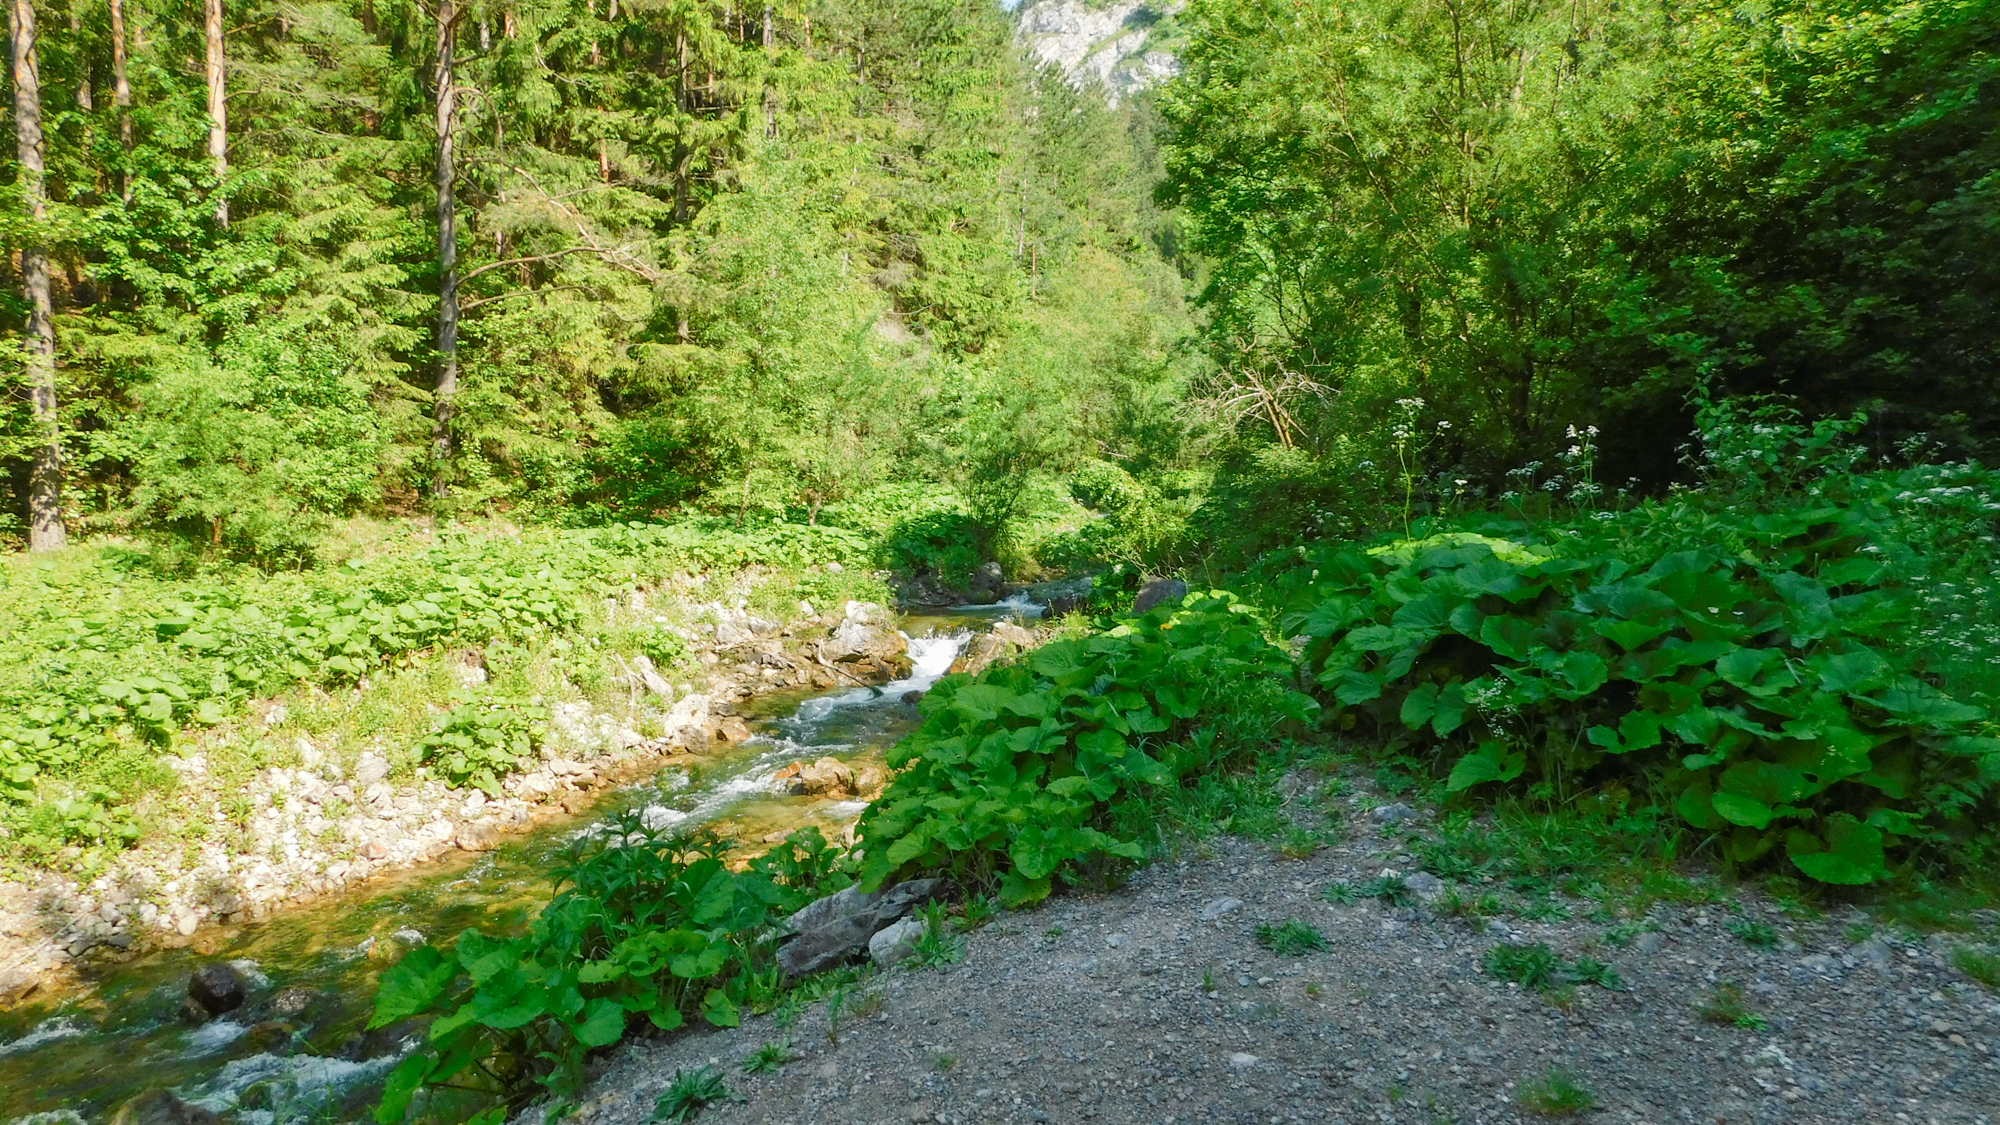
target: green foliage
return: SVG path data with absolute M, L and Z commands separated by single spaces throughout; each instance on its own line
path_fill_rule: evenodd
M 384 1027 L 418 1016 L 432 1016 L 427 1044 L 401 1063 L 389 1079 L 375 1119 L 386 1125 L 424 1114 L 426 1092 L 473 1090 L 499 1103 L 537 1085 L 559 1100 L 579 1091 L 587 1052 L 617 1043 L 636 1020 L 668 1031 L 697 1016 L 712 1026 L 736 1026 L 772 959 L 772 923 L 812 897 L 807 880 L 788 885 L 761 871 L 731 872 L 721 859 L 728 845 L 715 839 L 665 836 L 647 830 L 633 812 L 580 839 L 552 876 L 561 890 L 519 938 L 499 939 L 468 930 L 446 948 L 420 946 L 383 974 L 370 1027 Z M 810 850 L 813 842 L 796 838 L 789 845 Z
M 788 1043 L 765 1043 L 747 1057 L 742 1065 L 743 1070 L 749 1074 L 773 1073 L 795 1059 Z
M 1292 957 L 1326 950 L 1328 946 L 1325 936 L 1318 928 L 1309 923 L 1293 919 L 1280 925 L 1258 924 L 1253 935 L 1260 946 L 1281 956 Z
M 665 1090 L 659 1095 L 651 1121 L 669 1125 L 680 1125 L 693 1120 L 710 1105 L 720 1102 L 743 1100 L 729 1091 L 721 1073 L 708 1065 L 696 1068 L 677 1070 Z
M 1564 960 L 1544 943 L 1522 946 L 1500 944 L 1488 948 L 1482 962 L 1487 972 L 1498 978 L 1541 992 L 1550 992 L 1571 984 L 1589 983 L 1613 991 L 1623 990 L 1624 985 L 1614 970 L 1593 958 L 1585 957 L 1573 963 Z
M 1731 919 L 1727 925 L 1728 931 L 1753 948 L 1767 950 L 1776 948 L 1780 943 L 1782 937 L 1776 929 L 1767 923 L 1745 919 Z
M 1952 951 L 1952 963 L 1962 973 L 1990 991 L 2000 991 L 2000 954 L 1968 946 L 1959 946 Z
M 1386 875 L 1377 877 L 1359 885 L 1337 882 L 1331 883 L 1322 888 L 1321 897 L 1326 901 L 1338 904 L 1351 904 L 1362 898 L 1379 898 L 1389 905 L 1397 907 L 1409 906 L 1414 903 L 1415 897 L 1401 876 Z
M 940 903 L 934 903 L 924 908 L 925 930 L 918 940 L 910 958 L 910 963 L 917 968 L 946 968 L 963 961 L 967 951 L 967 939 L 960 934 L 952 932 L 947 926 L 945 906 Z
M 1996 197 L 1995 14 L 1990 5 L 1923 0 L 1887 8 L 1839 0 L 1787 0 L 1752 11 L 1730 4 L 1611 3 L 1414 6 L 1370 0 L 1304 13 L 1282 0 L 1197 0 L 1182 13 L 1184 73 L 1162 91 L 1164 197 L 1184 210 L 1189 246 L 1205 259 L 1206 339 L 1221 371 L 1205 401 L 1246 446 L 1344 466 L 1390 463 L 1371 439 L 1396 400 L 1422 395 L 1453 428 L 1434 454 L 1459 469 L 1427 488 L 1442 503 L 1460 477 L 1478 491 L 1555 443 L 1569 422 L 1601 425 L 1607 480 L 1672 478 L 1691 393 L 1798 392 L 1815 414 L 1870 409 L 1878 449 L 1912 441 L 1991 460 L 2000 414 L 1983 380 L 1994 346 L 1975 329 L 1992 311 Z
M 969 889 L 995 887 L 1010 906 L 1046 897 L 1056 879 L 1100 877 L 1143 856 L 1152 812 L 1185 783 L 1229 766 L 1266 738 L 1280 721 L 1304 719 L 1314 707 L 1285 684 L 1291 661 L 1264 636 L 1259 620 L 1224 594 L 1206 594 L 1149 613 L 1094 637 L 1049 643 L 1020 664 L 942 680 L 924 697 L 922 725 L 892 751 L 889 761 L 900 773 L 860 822 L 864 886 L 878 886 L 904 870 L 944 870 Z
M 1820 882 L 1867 883 L 1887 875 L 1888 850 L 1899 841 L 1938 842 L 1960 833 L 2000 776 L 2000 742 L 1986 735 L 1987 711 L 1952 698 L 1901 640 L 1916 599 L 1877 545 L 1895 536 L 1888 489 L 1932 475 L 1911 470 L 1868 478 L 1835 472 L 1798 499 L 1728 507 L 1684 499 L 1579 522 L 1540 548 L 1469 532 L 1449 532 L 1367 550 L 1323 551 L 1295 567 L 1284 629 L 1311 637 L 1305 660 L 1344 723 L 1365 722 L 1394 741 L 1454 756 L 1446 788 L 1456 791 L 1522 779 L 1565 793 L 1587 775 L 1644 777 L 1693 827 L 1724 834 L 1725 857 L 1746 864 L 1781 844 L 1794 866 Z
M 465 697 L 444 716 L 418 745 L 421 760 L 429 765 L 453 787 L 472 785 L 497 798 L 501 794 L 500 781 L 509 774 L 529 767 L 545 733 L 548 709 L 537 704 L 494 696 Z
M 1560 1068 L 1554 1068 L 1544 1076 L 1522 1084 L 1515 1101 L 1526 1111 L 1545 1116 L 1568 1116 L 1588 1112 L 1598 1105 L 1597 1095 L 1579 1078 Z
M 826 600 L 863 582 L 876 547 L 859 533 L 837 528 L 774 524 L 737 528 L 697 519 L 671 525 L 626 525 L 505 537 L 451 534 L 429 550 L 403 551 L 292 576 L 226 569 L 185 580 L 164 580 L 148 571 L 154 557 L 116 548 L 76 556 L 58 568 L 21 561 L 0 571 L 0 809 L 44 793 L 79 811 L 61 836 L 125 840 L 125 814 L 112 812 L 125 796 L 105 789 L 92 796 L 75 787 L 121 755 L 168 746 L 185 727 L 214 725 L 240 717 L 250 702 L 300 684 L 343 685 L 446 646 L 516 642 L 575 630 L 600 597 L 681 569 L 731 571 L 750 565 L 798 568 L 843 559 L 858 573 L 809 577 L 803 591 Z M 488 788 L 535 748 L 540 717 L 531 702 L 463 701 L 424 741 L 423 751 L 453 783 Z M 682 637 L 648 627 L 612 636 L 669 667 L 686 651 Z

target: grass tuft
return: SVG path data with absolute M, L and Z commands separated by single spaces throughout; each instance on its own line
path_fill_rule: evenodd
M 678 1125 L 691 1121 L 713 1103 L 740 1100 L 729 1091 L 720 1072 L 708 1065 L 690 1070 L 684 1069 L 676 1071 L 670 1084 L 657 1100 L 652 1121 L 661 1125 Z
M 766 1043 L 750 1054 L 741 1066 L 745 1073 L 756 1074 L 775 1072 L 794 1058 L 788 1044 L 774 1043 Z
M 1989 990 L 2000 991 L 2000 954 L 1968 946 L 1962 946 L 1953 950 L 1952 963 L 1965 975 Z
M 1583 1113 L 1597 1107 L 1597 1094 L 1575 1076 L 1560 1068 L 1555 1068 L 1546 1075 L 1523 1084 L 1517 1096 L 1517 1103 L 1527 1112 L 1548 1116 L 1569 1116 Z
M 1323 951 L 1328 948 L 1327 940 L 1321 931 L 1309 923 L 1296 920 L 1289 920 L 1278 926 L 1259 924 L 1254 931 L 1258 945 L 1282 956 L 1301 956 L 1310 952 Z
M 1768 1027 L 1767 1019 L 1749 1008 L 1745 991 L 1739 983 L 1724 981 L 1717 984 L 1710 997 L 1698 1010 L 1701 1018 L 1712 1023 L 1760 1032 Z

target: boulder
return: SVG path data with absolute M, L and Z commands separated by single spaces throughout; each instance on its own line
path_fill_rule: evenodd
M 912 908 L 938 899 L 948 886 L 943 879 L 921 879 L 902 882 L 870 895 L 853 886 L 810 904 L 792 916 L 786 927 L 796 934 L 776 952 L 778 963 L 788 978 L 801 977 L 837 965 L 865 947 L 874 935 L 909 912 Z
M 1035 635 L 1026 628 L 1009 621 L 1001 621 L 990 627 L 989 634 L 997 639 L 1020 648 L 1032 647 L 1035 643 Z
M 490 850 L 499 844 L 504 834 L 501 824 L 493 818 L 484 817 L 461 824 L 455 833 L 454 842 L 462 851 L 480 852 Z
M 200 967 L 191 975 L 188 985 L 189 1012 L 205 1019 L 221 1015 L 241 1007 L 247 998 L 247 985 L 241 973 L 231 964 L 224 962 L 211 962 Z
M 781 768 L 773 777 L 793 795 L 852 795 L 858 792 L 855 774 L 850 767 L 831 757 L 823 757 L 807 765 L 794 764 Z
M 638 654 L 633 657 L 630 663 L 640 686 L 652 694 L 664 698 L 672 698 L 673 688 L 660 674 L 650 658 L 644 654 Z
M 710 719 L 711 699 L 704 693 L 691 693 L 677 701 L 662 721 L 663 739 L 672 745 L 693 749 L 706 737 Z
M 1087 595 L 1065 594 L 1051 597 L 1047 604 L 1044 615 L 1045 619 L 1055 619 L 1081 610 L 1087 602 Z
M 984 633 L 972 639 L 964 650 L 953 662 L 949 669 L 952 674 L 979 674 L 1000 659 L 1014 654 L 1017 650 L 1013 645 L 991 633 Z
M 718 741 L 729 743 L 741 743 L 751 738 L 753 733 L 746 721 L 739 716 L 731 715 L 722 718 L 716 727 L 715 736 Z
M 0 1006 L 10 1005 L 24 999 L 39 989 L 42 982 L 37 974 L 25 968 L 15 967 L 0 972 Z
M 906 959 L 915 952 L 918 943 L 928 928 L 921 917 L 910 916 L 889 925 L 872 936 L 868 943 L 869 956 L 874 963 L 883 968 L 889 968 Z
M 1160 605 L 1181 600 L 1187 595 L 1189 589 L 1185 582 L 1170 578 L 1162 578 L 1147 582 L 1136 595 L 1133 605 L 1133 613 L 1144 613 Z
M 822 659 L 838 663 L 874 662 L 888 665 L 907 658 L 907 641 L 894 629 L 849 617 L 833 630 L 832 635 L 819 646 Z
M 970 577 L 967 594 L 971 604 L 991 604 L 999 600 L 1004 590 L 1004 573 L 998 561 L 988 561 L 976 569 Z
M 163 1089 L 156 1089 L 140 1094 L 121 1105 L 112 1118 L 112 1125 L 218 1125 L 220 1118 L 209 1110 L 184 1102 L 171 1092 Z
M 844 621 L 886 628 L 894 626 L 894 618 L 887 608 L 878 603 L 849 600 L 844 607 Z

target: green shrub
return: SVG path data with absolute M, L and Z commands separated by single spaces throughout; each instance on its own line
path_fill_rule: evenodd
M 562 889 L 517 939 L 494 939 L 472 929 L 446 947 L 419 946 L 382 975 L 370 1028 L 380 1028 L 419 1016 L 433 1016 L 426 1043 L 393 1071 L 374 1117 L 383 1125 L 425 1115 L 424 1096 L 483 1099 L 489 1104 L 517 1104 L 520 1093 L 538 1086 L 560 1102 L 579 1091 L 586 1052 L 618 1042 L 635 1020 L 668 1031 L 697 1016 L 713 1026 L 737 1026 L 742 1007 L 768 997 L 773 970 L 772 924 L 813 896 L 808 884 L 786 884 L 757 869 L 733 873 L 722 860 L 730 845 L 711 837 L 665 836 L 646 830 L 633 812 L 582 839 L 552 877 Z M 814 847 L 795 836 L 786 846 Z
M 1284 628 L 1312 638 L 1304 659 L 1338 714 L 1388 735 L 1392 745 L 1418 745 L 1457 755 L 1446 786 L 1455 791 L 1524 777 L 1554 787 L 1596 770 L 1648 778 L 1689 824 L 1721 833 L 1727 858 L 1748 863 L 1781 843 L 1794 866 L 1822 882 L 1867 883 L 1887 875 L 1886 847 L 1960 830 L 2000 776 L 2000 741 L 1985 736 L 1986 712 L 1948 697 L 1898 642 L 1912 607 L 1907 592 L 1885 585 L 1884 565 L 1868 549 L 1879 525 L 1864 509 L 1817 503 L 1732 520 L 1688 509 L 1644 509 L 1580 528 L 1542 549 L 1464 531 L 1374 548 L 1316 554 Z M 1636 522 L 1652 535 L 1623 536 Z
M 1010 905 L 1047 896 L 1055 878 L 1075 879 L 1141 858 L 1152 815 L 1167 794 L 1191 779 L 1226 768 L 1285 719 L 1303 720 L 1315 707 L 1289 687 L 1290 658 L 1264 636 L 1259 620 L 1225 594 L 1194 595 L 1180 606 L 1162 607 L 1098 636 L 1051 643 L 1020 664 L 942 680 L 923 700 L 923 723 L 888 756 L 898 777 L 859 822 L 865 885 L 873 887 L 906 870 L 943 870 L 971 889 L 995 886 Z
M 420 758 L 454 787 L 473 785 L 495 798 L 501 794 L 500 781 L 509 774 L 529 767 L 546 731 L 548 708 L 520 700 L 491 696 L 474 699 L 466 698 L 438 721 L 436 728 L 419 743 Z

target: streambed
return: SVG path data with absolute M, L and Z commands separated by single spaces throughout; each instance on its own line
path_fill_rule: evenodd
M 258 923 L 206 933 L 188 948 L 157 951 L 105 969 L 84 988 L 0 1015 L 0 1122 L 21 1125 L 106 1122 L 121 1103 L 148 1089 L 167 1088 L 189 1102 L 249 1125 L 271 1125 L 356 1115 L 401 1054 L 403 1045 L 364 1033 L 376 975 L 403 947 L 477 926 L 495 933 L 518 929 L 552 894 L 546 873 L 575 838 L 609 817 L 636 811 L 654 828 L 713 827 L 759 851 L 766 836 L 814 824 L 836 839 L 866 806 L 859 800 L 792 795 L 770 779 L 779 768 L 828 756 L 859 766 L 876 760 L 918 721 L 906 694 L 927 689 L 944 674 L 980 625 L 1028 608 L 1013 604 L 902 620 L 914 666 L 910 677 L 877 687 L 758 699 L 753 738 L 715 754 L 673 761 L 645 780 L 608 791 L 578 817 L 544 825 L 491 851 L 458 855 Z M 252 986 L 251 1001 L 237 1013 L 197 1026 L 180 1017 L 189 976 L 200 964 L 218 960 L 234 962 Z

